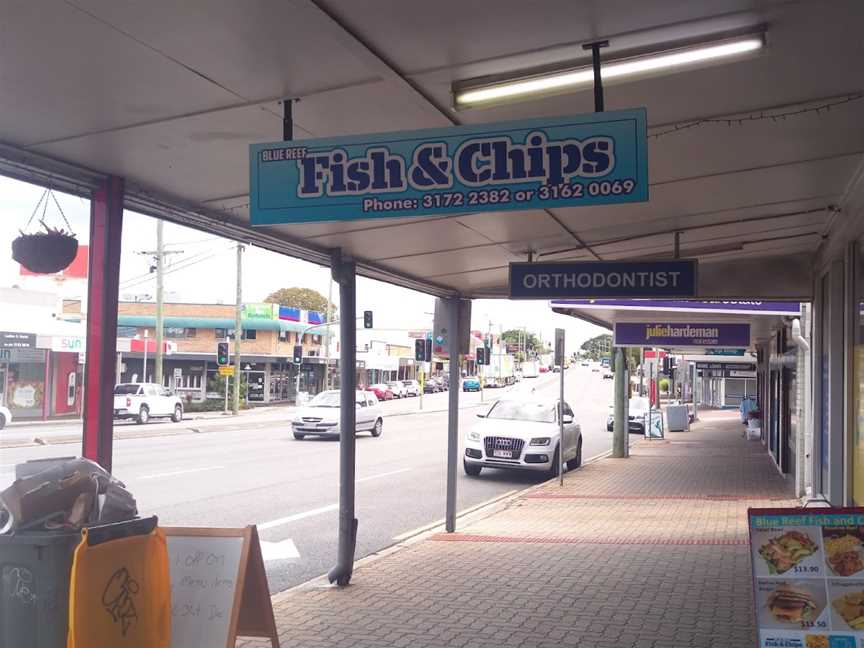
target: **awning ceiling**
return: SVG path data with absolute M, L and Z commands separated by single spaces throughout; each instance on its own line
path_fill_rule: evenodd
M 864 129 L 859 128 L 862 100 L 791 118 L 695 127 L 649 140 L 650 202 L 634 205 L 279 226 L 253 230 L 248 225 L 247 145 L 282 137 L 281 97 L 300 98 L 294 109 L 296 138 L 480 123 L 594 110 L 591 90 L 458 113 L 449 107 L 451 81 L 585 58 L 581 43 L 601 36 L 612 41 L 604 55 L 766 24 L 768 48 L 760 57 L 698 70 L 607 86 L 606 109 L 647 106 L 651 134 L 658 135 L 681 123 L 712 117 L 731 117 L 820 106 L 864 89 L 864 4 L 856 0 L 774 2 L 746 0 L 621 2 L 572 0 L 470 2 L 383 0 L 124 2 L 113 0 L 38 1 L 0 0 L 0 172 L 82 191 L 103 173 L 127 177 L 129 207 L 255 242 L 320 263 L 336 246 L 359 260 L 361 273 L 436 293 L 494 297 L 506 293 L 508 262 L 526 259 L 529 251 L 556 259 L 615 259 L 670 255 L 673 231 L 681 231 L 681 252 L 711 264 L 744 256 L 781 262 L 783 257 L 813 254 L 837 213 L 829 207 L 839 205 L 864 152 Z

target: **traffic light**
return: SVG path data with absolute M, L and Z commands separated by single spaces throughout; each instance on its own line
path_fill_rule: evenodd
M 293 348 L 293 362 L 296 364 L 302 364 L 303 354 L 303 349 L 302 345 L 295 345 Z
M 370 309 L 363 312 L 364 329 L 373 329 L 373 313 Z
M 430 337 L 425 340 L 425 361 L 432 361 L 432 341 Z
M 421 362 L 425 360 L 425 339 L 419 338 L 415 340 L 415 361 Z
M 486 350 L 485 346 L 481 346 L 476 348 L 476 365 L 487 365 Z
M 662 372 L 669 376 L 671 367 L 670 357 L 668 355 L 663 357 L 662 363 Z
M 217 366 L 226 366 L 230 364 L 229 345 L 227 342 L 218 342 L 217 345 Z

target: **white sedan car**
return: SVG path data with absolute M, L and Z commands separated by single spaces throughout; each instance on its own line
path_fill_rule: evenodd
M 3 406 L 0 406 L 0 431 L 4 428 L 6 424 L 10 423 L 12 420 L 12 415 L 9 409 Z
M 550 476 L 558 476 L 558 454 L 561 448 L 558 417 L 559 401 L 553 399 L 537 400 L 502 399 L 494 403 L 485 414 L 477 414 L 481 419 L 467 435 L 463 460 L 464 471 L 470 476 L 478 476 L 484 467 L 526 470 L 544 472 Z M 582 442 L 580 425 L 574 421 L 573 411 L 565 401 L 563 405 L 563 422 L 564 432 L 563 457 L 568 469 L 576 469 L 582 464 Z
M 338 438 L 340 434 L 340 390 L 328 390 L 318 394 L 305 406 L 298 410 L 292 422 L 292 431 L 295 439 L 301 440 L 308 436 L 316 436 Z M 357 391 L 355 395 L 356 419 L 355 418 L 356 432 L 370 432 L 373 437 L 380 437 L 383 430 L 383 414 L 381 406 L 375 394 L 371 392 Z

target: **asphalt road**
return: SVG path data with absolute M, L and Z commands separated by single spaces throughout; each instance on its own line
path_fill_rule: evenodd
M 157 514 L 162 524 L 189 526 L 228 526 L 259 525 L 271 589 L 274 593 L 325 573 L 335 562 L 338 519 L 338 442 L 327 440 L 293 440 L 284 411 L 230 420 L 221 419 L 205 428 L 213 433 L 180 433 L 167 436 L 118 440 L 115 444 L 114 472 L 135 494 L 142 514 Z M 445 510 L 447 412 L 440 411 L 387 417 L 381 438 L 357 437 L 357 476 L 358 558 L 385 548 L 410 532 L 442 520 Z M 605 419 L 612 396 L 612 382 L 586 367 L 577 366 L 565 372 L 565 395 L 583 429 L 583 458 L 588 459 L 611 449 L 611 434 L 605 430 Z M 477 478 L 466 477 L 460 467 L 458 475 L 458 511 L 540 482 L 544 477 L 487 469 Z M 0 449 L 0 489 L 12 481 L 15 463 L 29 459 L 73 455 L 79 451 L 74 443 Z M 526 380 L 507 391 L 510 395 L 529 392 L 554 398 L 558 392 L 558 374 Z M 460 442 L 480 409 L 479 394 L 462 395 L 467 406 L 460 411 Z M 446 405 L 446 393 L 424 398 L 427 410 Z M 504 395 L 504 390 L 486 390 L 485 401 Z M 387 403 L 389 410 L 409 407 L 410 400 L 399 405 Z

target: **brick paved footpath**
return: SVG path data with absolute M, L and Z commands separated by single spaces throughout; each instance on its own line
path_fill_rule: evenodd
M 563 489 L 556 482 L 545 484 L 453 534 L 437 534 L 357 566 L 350 588 L 330 588 L 317 581 L 276 596 L 274 603 L 282 647 L 472 647 L 709 648 L 750 648 L 757 645 L 753 616 L 746 514 L 747 507 L 794 505 L 791 484 L 780 476 L 759 441 L 745 441 L 735 412 L 706 412 L 691 432 L 668 434 L 666 441 L 638 441 L 628 459 L 601 459 L 567 475 Z M 238 645 L 253 648 L 269 644 L 241 639 Z

